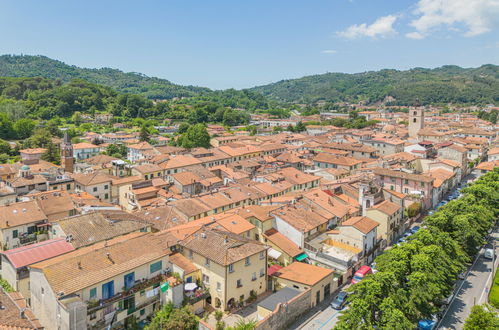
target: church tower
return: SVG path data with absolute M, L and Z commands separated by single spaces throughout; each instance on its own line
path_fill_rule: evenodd
M 418 137 L 418 133 L 424 126 L 424 108 L 420 107 L 415 108 L 409 109 L 409 126 L 408 124 L 409 137 L 412 138 L 416 139 Z
M 64 138 L 62 143 L 61 144 L 61 165 L 65 172 L 73 173 L 74 169 L 74 165 L 73 148 L 71 141 L 68 134 L 68 133 L 67 129 L 64 134 Z

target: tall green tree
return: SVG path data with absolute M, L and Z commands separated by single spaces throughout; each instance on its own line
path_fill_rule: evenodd
M 499 318 L 497 314 L 493 310 L 490 306 L 485 305 L 476 305 L 472 307 L 471 312 L 469 316 L 466 320 L 464 326 L 464 330 L 490 330 L 499 329 Z
M 28 138 L 33 132 L 36 126 L 36 122 L 34 120 L 27 118 L 23 118 L 21 119 L 20 119 L 14 123 L 13 128 L 17 137 L 17 138 L 22 139 Z
M 139 135 L 139 140 L 145 142 L 149 142 L 150 140 L 150 135 L 148 127 L 147 128 L 144 124 L 141 128 Z
M 191 126 L 190 126 L 184 134 L 180 135 L 177 142 L 180 147 L 187 148 L 194 148 L 199 147 L 210 148 L 210 137 L 205 126 L 202 124 L 196 124 Z

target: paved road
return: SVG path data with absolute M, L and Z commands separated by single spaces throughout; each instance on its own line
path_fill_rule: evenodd
M 458 282 L 458 293 L 449 306 L 439 326 L 439 329 L 462 329 L 465 321 L 469 314 L 474 304 L 482 304 L 487 302 L 488 294 L 492 280 L 492 268 L 493 270 L 492 260 L 483 258 L 483 249 L 471 268 L 468 275 L 465 280 Z M 499 252 L 499 234 L 496 229 L 491 238 L 496 240 L 496 256 Z M 496 258 L 495 269 L 497 269 L 499 258 Z

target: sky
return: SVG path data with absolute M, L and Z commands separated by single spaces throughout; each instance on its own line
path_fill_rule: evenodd
M 474 67 L 484 64 L 499 64 L 499 0 L 235 0 L 163 1 L 93 0 L 78 1 L 58 0 L 0 0 L 0 54 L 18 54 L 43 55 L 74 65 L 93 68 L 108 67 L 164 78 L 178 84 L 204 86 L 216 89 L 235 88 L 240 89 L 303 76 L 331 72 L 361 72 L 386 68 L 405 69 L 416 67 L 436 67 L 447 64 Z

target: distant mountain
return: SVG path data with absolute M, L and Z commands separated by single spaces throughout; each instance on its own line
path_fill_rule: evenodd
M 42 56 L 14 55 L 2 55 L 0 58 L 0 77 L 41 77 L 60 80 L 66 82 L 76 78 L 82 79 L 92 83 L 108 86 L 120 92 L 138 94 L 146 97 L 150 99 L 170 99 L 176 97 L 187 97 L 199 95 L 201 93 L 210 91 L 208 88 L 176 85 L 167 80 L 148 76 L 138 73 L 128 73 L 115 69 L 107 68 L 95 69 L 81 68 Z
M 302 103 L 313 103 L 321 100 L 333 102 L 352 102 L 365 101 L 370 104 L 384 100 L 387 95 L 396 99 L 392 104 L 403 105 L 412 105 L 418 100 L 423 104 L 448 103 L 480 104 L 499 103 L 499 66 L 490 64 L 475 68 L 463 68 L 456 66 L 443 66 L 435 69 L 417 68 L 405 71 L 389 70 L 373 71 L 353 74 L 337 73 L 330 73 L 308 76 L 297 79 L 284 80 L 271 84 L 255 87 L 250 89 L 278 101 Z

